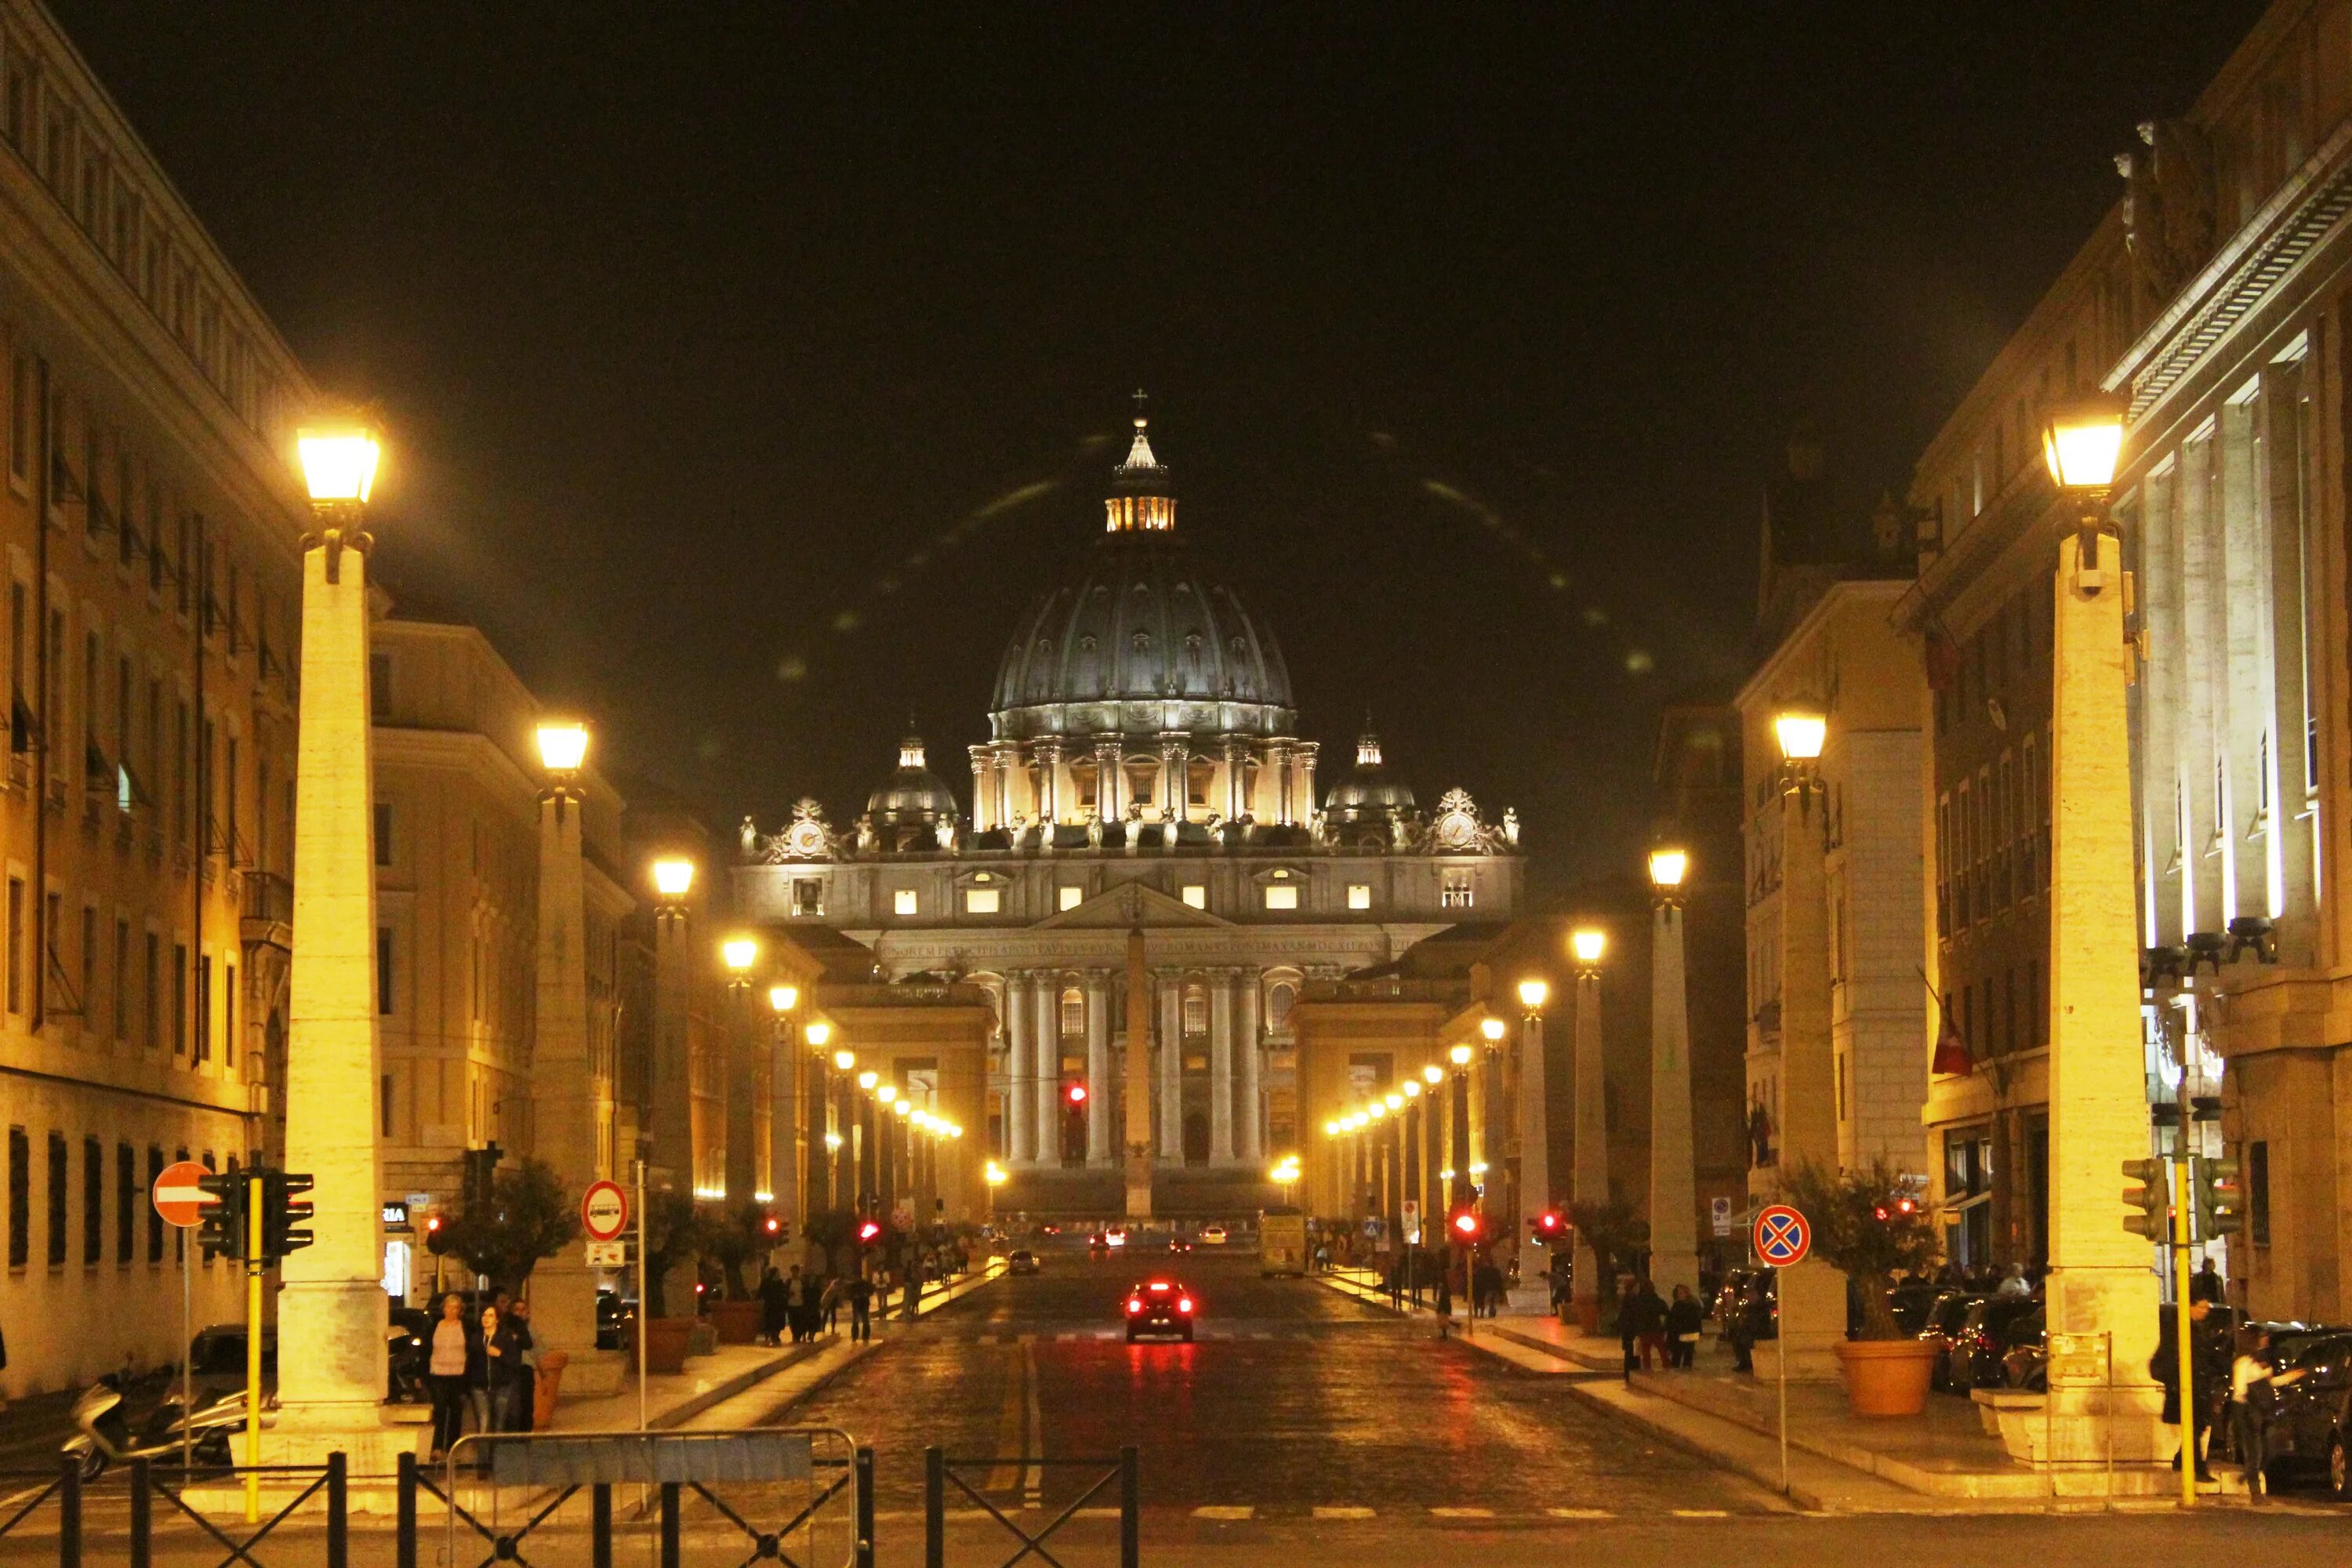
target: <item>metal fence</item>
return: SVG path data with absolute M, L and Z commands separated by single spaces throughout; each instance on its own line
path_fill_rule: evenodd
M 629 1561 L 656 1560 L 662 1568 L 778 1563 L 789 1568 L 872 1568 L 872 1455 L 839 1428 L 759 1427 L 715 1432 L 560 1432 L 471 1436 L 454 1446 L 444 1467 L 428 1472 L 404 1455 L 397 1481 L 395 1561 L 400 1568 L 419 1568 L 420 1512 L 441 1510 L 439 1563 L 454 1568 L 509 1563 L 611 1568 L 616 1547 L 628 1548 Z
M 335 1452 L 324 1465 L 216 1468 L 189 1472 L 142 1459 L 86 1481 L 76 1458 L 64 1458 L 56 1471 L 0 1472 L 0 1487 L 25 1482 L 30 1490 L 12 1492 L 0 1509 L 0 1539 L 26 1543 L 55 1521 L 55 1560 L 61 1568 L 83 1568 L 84 1563 L 127 1561 L 131 1568 L 151 1568 L 160 1552 L 192 1545 L 205 1556 L 218 1550 L 221 1567 L 268 1568 L 277 1563 L 349 1568 L 348 1483 L 345 1456 Z M 256 1521 L 244 1521 L 241 1500 L 231 1520 L 214 1518 L 189 1497 L 195 1485 L 226 1485 L 256 1475 L 274 1490 L 292 1486 L 292 1497 Z M 305 1512 L 323 1515 L 324 1544 L 274 1534 L 290 1520 Z M 116 1559 L 110 1529 L 101 1544 L 92 1505 L 104 1505 L 110 1518 L 122 1509 L 127 1557 Z
M 1139 1568 L 1139 1475 L 1137 1447 L 1129 1445 L 1115 1458 L 1004 1457 L 950 1458 L 937 1446 L 925 1449 L 925 1568 L 946 1568 L 946 1493 L 950 1483 L 1021 1542 L 1000 1568 L 1013 1568 L 1033 1554 L 1054 1568 L 1066 1568 L 1045 1543 L 1114 1481 L 1118 1487 L 1118 1554 L 1120 1568 Z M 1033 1534 L 998 1507 L 963 1476 L 966 1470 L 992 1471 L 1010 1467 L 1040 1471 L 1047 1468 L 1079 1470 L 1080 1492 Z

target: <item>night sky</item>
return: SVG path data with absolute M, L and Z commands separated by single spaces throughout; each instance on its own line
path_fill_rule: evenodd
M 1852 507 L 1906 482 L 1911 459 L 2119 192 L 2110 160 L 2140 118 L 2182 112 L 2262 10 L 2254 1 L 1999 5 L 1418 7 L 300 5 L 52 0 L 69 32 L 322 385 L 379 405 L 393 432 L 376 560 L 396 594 L 480 624 L 534 689 L 592 717 L 603 761 L 703 801 L 720 828 L 814 793 L 845 823 L 884 773 L 909 713 L 961 796 L 1003 641 L 1033 594 L 1080 570 L 1136 387 L 1152 393 L 1155 445 L 1180 484 L 1180 525 L 1277 632 L 1328 784 L 1367 710 L 1424 803 L 1453 783 L 1522 813 L 1538 888 L 1624 868 L 1649 828 L 1646 783 L 1657 702 L 1735 690 L 1749 656 L 1759 483 L 1798 418 L 1818 421 Z

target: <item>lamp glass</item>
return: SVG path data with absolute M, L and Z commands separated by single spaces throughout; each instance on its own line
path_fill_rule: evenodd
M 1407 1100 L 1418 1098 L 1422 1091 L 1422 1085 L 1418 1080 L 1406 1079 L 1402 1086 L 1402 1094 Z
M 675 899 L 683 897 L 689 891 L 695 874 L 695 865 L 691 860 L 681 858 L 663 858 L 654 862 L 652 872 L 656 891 L 665 898 Z
M 1473 1061 L 1473 1048 L 1468 1044 L 1458 1044 L 1449 1048 L 1449 1058 L 1456 1068 L 1465 1068 Z
M 2053 405 L 2044 419 L 2043 438 L 2045 460 L 2054 481 L 2065 489 L 2105 489 L 2113 484 L 2125 432 L 2125 405 L 2120 398 L 2097 394 L 2089 397 L 2071 399 Z
M 1539 1009 L 1546 1004 L 1549 994 L 1549 984 L 1540 978 L 1530 977 L 1518 983 L 1517 989 L 1518 998 L 1522 1005 L 1530 1010 Z
M 721 953 L 723 962 L 729 970 L 739 974 L 748 972 L 756 961 L 758 951 L 757 942 L 750 937 L 729 938 L 722 945 Z
M 1326 1121 L 1323 1127 L 1324 1133 L 1327 1138 L 1336 1137 L 1339 1131 L 1339 1124 L 1336 1119 Z
M 1822 752 L 1826 734 L 1826 719 L 1822 713 L 1807 710 L 1790 710 L 1778 715 L 1774 721 L 1775 736 L 1785 761 L 1808 762 L 1818 760 Z
M 829 1022 L 820 1019 L 812 1021 L 804 1026 L 805 1038 L 812 1047 L 821 1048 L 830 1042 L 833 1028 Z
M 1433 1087 L 1441 1083 L 1444 1076 L 1443 1069 L 1436 1065 L 1428 1065 L 1423 1070 L 1423 1078 L 1427 1084 Z
M 1480 1032 L 1488 1042 L 1498 1042 L 1503 1039 L 1507 1031 L 1507 1026 L 1501 1018 L 1491 1016 L 1480 1020 Z
M 1597 963 L 1602 957 L 1606 943 L 1606 931 L 1597 928 L 1581 928 L 1572 932 L 1570 939 L 1571 952 L 1580 963 L 1588 964 Z
M 893 1103 L 898 1099 L 898 1090 L 894 1085 L 881 1084 L 876 1089 L 877 1098 L 885 1105 Z
M 297 448 L 310 497 L 313 502 L 364 502 L 368 500 L 382 453 L 377 435 L 362 426 L 330 428 L 306 428 L 298 433 Z
M 780 1014 L 789 1012 L 796 1005 L 799 993 L 796 986 L 789 984 L 776 984 L 770 987 L 768 995 L 772 1010 Z
M 1383 1101 L 1389 1110 L 1395 1111 L 1402 1109 L 1403 1098 L 1400 1093 L 1391 1092 L 1383 1097 Z
M 833 1063 L 835 1069 L 845 1073 L 851 1071 L 856 1066 L 856 1058 L 854 1052 L 846 1049 L 835 1050 L 833 1056 Z
M 879 1082 L 878 1073 L 871 1068 L 859 1074 L 857 1080 L 859 1089 L 870 1092 L 876 1089 Z
M 1385 1116 L 1387 1109 L 1383 1101 L 1375 1100 L 1366 1107 L 1366 1114 L 1372 1120 L 1379 1120 Z
M 1652 850 L 1648 858 L 1648 870 L 1654 888 L 1664 890 L 1670 890 L 1680 886 L 1687 873 L 1689 859 L 1687 852 L 1680 847 L 1661 847 Z
M 912 1109 L 911 1101 L 902 1099 L 898 1099 L 890 1102 L 892 1112 L 902 1120 L 909 1118 Z
M 588 743 L 588 732 L 584 725 L 574 721 L 551 721 L 540 724 L 536 730 L 536 740 L 543 765 L 551 773 L 566 773 L 575 772 L 582 766 Z

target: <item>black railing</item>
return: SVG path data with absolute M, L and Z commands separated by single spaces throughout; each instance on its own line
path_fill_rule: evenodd
M 1066 1568 L 1045 1543 L 1112 1481 L 1119 1485 L 1119 1568 L 1139 1568 L 1139 1478 L 1137 1447 L 1129 1445 L 1114 1458 L 1091 1458 L 994 1457 L 983 1458 L 950 1458 L 940 1447 L 925 1449 L 925 1568 L 946 1568 L 945 1498 L 950 1482 L 1003 1527 L 1022 1544 L 998 1568 L 1013 1568 L 1033 1554 L 1054 1568 Z M 1002 1467 L 1098 1469 L 1077 1496 L 1033 1534 L 1007 1515 L 959 1473 L 967 1469 L 996 1469 Z
M 52 1502 L 57 1509 L 59 1568 L 82 1568 L 83 1479 L 78 1456 L 67 1456 L 56 1470 L 0 1471 L 0 1484 L 38 1483 L 29 1496 L 24 1497 L 5 1518 L 0 1518 L 0 1538 L 7 1537 L 36 1518 Z
M 323 1557 L 290 1546 L 282 1561 L 290 1563 L 323 1563 L 326 1568 L 349 1568 L 347 1458 L 334 1451 L 323 1466 L 265 1466 L 219 1469 L 212 1474 L 223 1483 L 252 1476 L 309 1481 L 285 1504 L 257 1521 L 252 1532 L 240 1538 L 213 1521 L 184 1498 L 189 1482 L 182 1481 L 177 1489 L 163 1481 L 149 1459 L 133 1459 L 130 1466 L 130 1568 L 152 1568 L 159 1529 L 154 1500 L 160 1496 L 168 1506 L 162 1516 L 168 1522 L 175 1513 L 194 1525 L 196 1535 L 226 1551 L 217 1567 L 267 1568 L 256 1550 L 299 1510 L 323 1492 L 325 1535 Z

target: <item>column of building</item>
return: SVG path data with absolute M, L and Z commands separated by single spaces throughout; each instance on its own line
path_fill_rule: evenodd
M 1181 971 L 1165 970 L 1156 973 L 1160 1002 L 1160 1157 L 1162 1163 L 1180 1165 L 1183 1163 L 1182 1123 L 1183 999 Z
M 1254 1166 L 1263 1158 L 1264 1111 L 1260 1077 L 1262 1044 L 1259 1014 L 1262 974 L 1257 969 L 1244 969 L 1239 973 L 1237 1034 L 1240 1065 L 1238 1158 Z
M 1189 817 L 1189 738 L 1181 732 L 1162 732 L 1160 737 L 1160 819 L 1163 823 L 1181 824 Z
M 1060 1075 L 1060 975 L 1046 972 L 1037 976 L 1034 990 L 1035 1022 L 1034 1103 L 1035 1107 L 1038 1164 L 1051 1169 L 1062 1163 L 1062 1112 L 1059 1100 Z
M 1103 970 L 1088 971 L 1085 984 L 1087 1097 L 1085 1107 L 1087 1132 L 1087 1163 L 1090 1169 L 1109 1169 L 1112 1164 L 1112 1103 L 1109 1051 L 1109 974 Z
M 1037 740 L 1032 748 L 1036 770 L 1038 815 L 1042 822 L 1059 822 L 1066 814 L 1064 807 L 1062 742 L 1057 739 L 1049 737 Z
M 1038 1150 L 1037 1130 L 1034 1121 L 1034 1102 L 1027 1080 L 1032 1063 L 1030 994 L 1032 977 L 1024 971 L 1008 971 L 1005 976 L 1003 1007 L 1006 1040 L 1004 1100 L 1011 1133 L 1010 1158 L 1017 1167 L 1035 1164 Z
M 1315 809 L 1315 769 L 1319 749 L 1318 742 L 1299 741 L 1292 743 L 1290 761 L 1292 774 L 1292 813 L 1286 820 L 1294 824 L 1306 822 Z
M 992 768 L 987 746 L 974 743 L 968 748 L 972 772 L 972 832 L 983 831 L 994 826 L 995 819 L 991 809 L 991 792 Z
M 1214 1166 L 1231 1166 L 1234 1162 L 1234 991 L 1236 970 L 1222 967 L 1210 972 L 1211 1150 L 1209 1162 Z
M 1097 813 L 1101 821 L 1109 822 L 1118 821 L 1123 815 L 1120 759 L 1121 746 L 1116 739 L 1097 739 L 1091 749 L 1095 772 Z
M 1247 788 L 1248 743 L 1238 737 L 1227 737 L 1223 743 L 1222 813 L 1228 821 L 1234 821 L 1250 813 L 1251 808 Z

